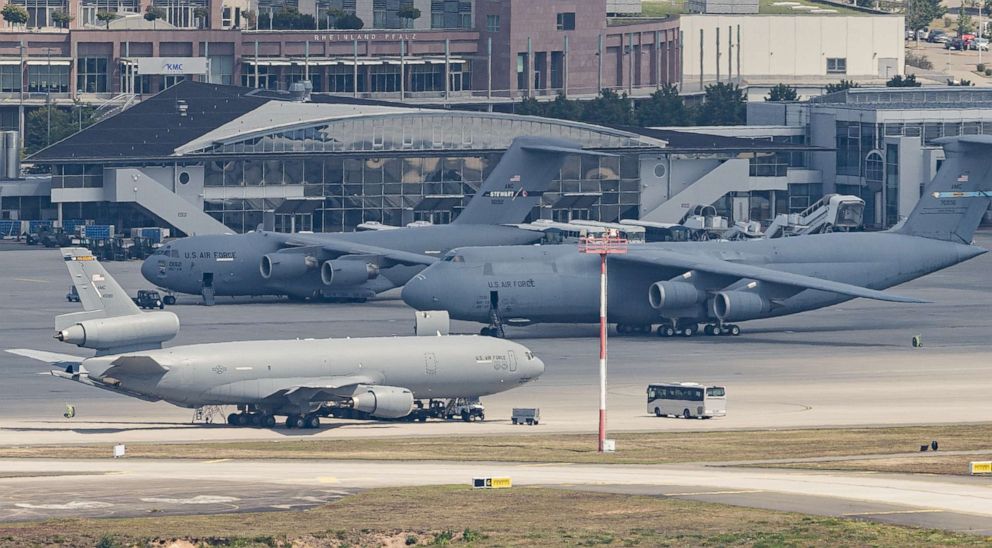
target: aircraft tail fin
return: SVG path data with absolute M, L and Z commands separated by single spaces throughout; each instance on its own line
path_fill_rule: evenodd
M 140 310 L 124 290 L 96 259 L 88 249 L 77 247 L 61 248 L 61 251 L 73 284 L 77 292 L 84 311 L 56 316 L 56 330 L 60 330 L 70 325 L 90 319 L 117 317 L 141 314 Z
M 964 136 L 943 138 L 936 141 L 944 146 L 946 158 L 932 182 L 928 185 L 916 206 L 903 224 L 891 230 L 896 233 L 967 244 L 971 244 L 973 236 L 990 204 L 992 193 L 992 135 L 970 135 Z
M 568 155 L 574 154 L 610 156 L 606 154 L 583 150 L 580 144 L 568 140 L 540 137 L 516 137 L 478 191 L 458 217 L 454 220 L 452 224 L 515 224 L 523 222 L 534 207 L 540 203 L 541 197 L 558 174 Z

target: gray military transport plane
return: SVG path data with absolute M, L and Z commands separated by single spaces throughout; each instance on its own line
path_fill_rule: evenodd
M 630 245 L 628 254 L 609 256 L 609 319 L 621 334 L 650 332 L 654 324 L 660 336 L 694 336 L 703 322 L 706 335 L 739 334 L 741 329 L 734 322 L 792 314 L 833 305 L 858 297 L 897 302 L 924 302 L 879 291 L 948 267 L 985 253 L 986 249 L 971 244 L 974 233 L 989 206 L 992 187 L 992 136 L 966 136 L 941 139 L 947 158 L 908 219 L 890 231 L 873 233 L 836 233 L 750 241 L 696 242 Z M 452 318 L 487 323 L 484 334 L 502 335 L 502 325 L 525 325 L 538 322 L 593 323 L 598 321 L 599 256 L 582 254 L 573 246 L 511 246 L 507 247 L 455 249 L 405 285 L 402 296 L 409 305 L 421 310 L 447 310 Z
M 162 348 L 162 343 L 176 337 L 180 323 L 175 314 L 165 311 L 142 312 L 86 248 L 63 248 L 62 253 L 85 311 L 56 317 L 56 340 L 97 351 L 91 358 L 16 348 L 8 352 L 51 363 L 53 376 L 149 401 L 163 400 L 181 407 L 196 408 L 211 405 L 236 405 L 241 412 L 228 416 L 229 425 L 276 426 L 275 415 L 285 415 L 287 427 L 315 428 L 332 409 L 342 408 L 385 419 L 406 417 L 423 400 L 438 402 L 445 399 L 470 398 L 506 391 L 541 376 L 545 364 L 523 345 L 488 337 L 457 336 L 282 340 L 227 342 Z
M 203 295 L 206 302 L 213 296 L 285 295 L 299 299 L 317 298 L 341 301 L 362 301 L 401 285 L 453 247 L 527 244 L 540 240 L 542 233 L 504 225 L 523 222 L 557 174 L 568 154 L 600 154 L 584 150 L 576 142 L 542 137 L 517 137 L 512 143 L 471 201 L 451 224 L 349 233 L 321 234 L 290 234 L 262 231 L 241 234 L 193 236 L 168 243 L 145 261 L 141 270 L 145 278 L 160 287 L 177 292 Z

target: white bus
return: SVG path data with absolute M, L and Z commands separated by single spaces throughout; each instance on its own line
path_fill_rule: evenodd
M 687 418 L 699 418 L 708 419 L 714 417 L 721 417 L 726 415 L 726 391 L 724 386 L 703 386 L 697 383 L 684 382 L 682 383 L 672 383 L 650 384 L 647 389 L 647 413 L 654 413 L 657 417 L 666 416 L 671 416 Z

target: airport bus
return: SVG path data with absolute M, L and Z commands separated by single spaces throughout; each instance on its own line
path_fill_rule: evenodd
M 650 384 L 647 389 L 647 411 L 659 417 L 667 416 L 708 419 L 714 417 L 721 417 L 726 415 L 726 389 L 722 386 L 703 386 L 697 383 L 683 382 L 681 383 L 672 383 Z

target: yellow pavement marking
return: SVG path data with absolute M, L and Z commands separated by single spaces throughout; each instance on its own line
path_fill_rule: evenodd
M 844 516 L 860 516 L 883 515 L 911 514 L 920 513 L 941 513 L 945 510 L 937 509 L 919 509 L 917 510 L 884 511 L 870 512 L 864 512 L 844 514 Z
M 673 493 L 668 493 L 664 496 L 691 496 L 714 495 L 741 494 L 758 493 L 765 492 L 762 490 L 727 490 L 723 491 L 709 491 L 695 492 Z
M 233 459 L 225 458 L 223 459 L 219 459 L 207 461 L 206 461 L 201 464 L 213 464 L 225 462 L 232 460 Z
M 328 476 L 324 476 L 322 477 L 318 477 L 318 482 L 320 483 L 324 483 L 335 484 L 340 483 L 338 479 L 336 477 Z

